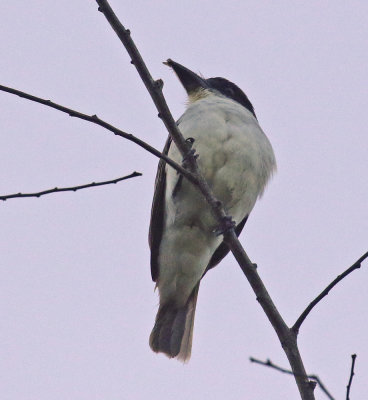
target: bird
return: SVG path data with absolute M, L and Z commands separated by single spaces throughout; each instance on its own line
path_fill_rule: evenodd
M 175 358 L 185 363 L 190 359 L 191 353 L 195 312 L 200 283 L 207 271 L 216 266 L 230 251 L 218 229 L 218 224 L 203 196 L 188 180 L 161 159 L 159 163 L 156 176 L 149 231 L 151 275 L 159 294 L 159 306 L 154 325 L 149 340 L 149 345 L 154 352 L 164 354 L 170 358 Z M 235 232 L 239 236 L 258 198 L 262 196 L 266 185 L 276 169 L 275 157 L 271 144 L 259 124 L 252 104 L 244 92 L 237 86 L 225 78 L 217 77 L 206 79 L 169 58 L 165 63 L 173 70 L 187 93 L 188 98 L 185 112 L 176 123 L 184 138 L 196 153 L 198 166 L 217 199 L 222 203 L 226 212 L 233 219 Z M 178 163 L 183 162 L 183 157 L 169 135 L 162 153 Z

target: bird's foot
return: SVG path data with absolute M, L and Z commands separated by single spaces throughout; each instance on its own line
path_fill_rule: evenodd
M 193 144 L 195 141 L 195 139 L 191 137 L 190 137 L 186 139 L 185 140 L 186 144 L 187 142 L 188 148 L 191 148 Z
M 190 157 L 194 157 L 194 159 L 196 159 L 198 158 L 198 154 L 195 154 L 196 150 L 192 148 L 195 139 L 191 137 L 190 137 L 185 140 L 187 144 L 188 148 L 188 150 L 187 154 L 183 157 L 182 165 L 185 169 L 186 168 L 188 167 L 188 161 Z
M 215 231 L 216 236 L 219 236 L 224 234 L 235 227 L 236 225 L 235 220 L 234 222 L 231 216 L 225 216 L 224 218 L 223 216 L 221 223 Z

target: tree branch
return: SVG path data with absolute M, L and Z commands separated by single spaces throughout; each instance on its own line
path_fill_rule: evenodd
M 124 28 L 111 8 L 107 0 L 96 0 L 99 6 L 98 10 L 103 13 L 125 47 L 131 58 L 131 63 L 135 66 L 154 102 L 161 118 L 179 151 L 186 159 L 189 171 L 194 175 L 197 180 L 196 186 L 205 197 L 215 217 L 221 226 L 228 218 L 220 202 L 214 197 L 210 188 L 200 172 L 193 154 L 191 154 L 170 112 L 162 93 L 163 82 L 159 80 L 154 82 L 130 35 L 130 31 Z M 224 240 L 232 252 L 253 289 L 259 302 L 277 334 L 290 363 L 302 400 L 314 400 L 313 387 L 308 379 L 298 348 L 295 333 L 288 328 L 277 309 L 258 274 L 254 265 L 249 259 L 238 239 L 233 228 L 224 232 Z
M 340 275 L 325 288 L 308 306 L 302 313 L 295 323 L 291 329 L 297 334 L 302 324 L 311 311 L 324 297 L 328 295 L 330 290 L 335 286 L 343 279 L 355 270 L 360 268 L 362 263 L 368 256 L 368 252 L 367 252 L 362 256 L 350 267 Z
M 71 109 L 17 90 L 0 85 L 0 90 L 43 104 L 75 117 L 97 124 L 112 132 L 116 135 L 128 139 L 163 160 L 195 185 L 205 197 L 220 225 L 228 218 L 221 203 L 214 197 L 210 188 L 200 172 L 196 162 L 196 157 L 189 151 L 190 149 L 179 131 L 167 105 L 162 92 L 163 82 L 160 80 L 154 81 L 151 76 L 130 35 L 130 31 L 125 29 L 112 10 L 107 0 L 96 0 L 100 10 L 105 16 L 126 48 L 131 58 L 131 63 L 135 65 L 157 108 L 161 118 L 179 151 L 186 160 L 187 170 L 168 157 L 141 140 L 121 130 L 102 120 L 95 115 L 90 116 Z M 287 326 L 277 309 L 258 274 L 255 266 L 249 259 L 238 239 L 233 228 L 224 231 L 224 240 L 229 247 L 247 278 L 260 304 L 272 325 L 288 358 L 294 376 L 303 400 L 314 400 L 313 392 L 314 386 L 307 376 L 297 345 L 297 336 L 299 328 L 311 310 L 328 292 L 337 282 L 345 277 L 350 271 L 341 275 L 330 285 L 305 310 L 291 329 Z M 43 194 L 50 193 L 57 190 L 51 188 L 51 191 L 39 192 Z M 368 253 L 359 259 L 361 263 L 368 255 Z M 360 265 L 353 268 L 358 269 Z
M 89 184 L 71 187 L 59 188 L 55 187 L 55 188 L 35 193 L 19 193 L 7 195 L 0 195 L 0 200 L 6 201 L 6 200 L 14 198 L 35 197 L 39 198 L 40 197 L 52 193 L 70 191 L 74 192 L 82 189 L 100 186 L 111 184 L 115 184 L 121 181 L 140 176 L 142 176 L 142 174 L 138 172 L 133 172 L 132 174 L 122 177 L 107 181 L 99 182 L 93 182 Z
M 350 398 L 350 392 L 352 381 L 354 375 L 354 371 L 355 363 L 357 355 L 355 354 L 354 354 L 350 357 L 352 358 L 352 362 L 350 376 L 349 381 L 347 387 L 346 400 L 349 400 Z
M 42 98 L 6 86 L 0 85 L 0 91 L 2 91 L 13 94 L 25 99 L 45 105 L 67 114 L 72 117 L 75 117 L 99 125 L 117 135 L 135 143 L 157 157 L 163 159 L 168 164 L 183 175 L 190 181 L 194 183 L 197 181 L 192 174 L 167 156 L 140 139 L 115 127 L 107 122 L 101 119 L 96 115 L 88 115 L 64 106 Z
M 162 79 L 154 80 L 152 77 L 131 36 L 131 32 L 123 26 L 109 4 L 107 0 L 95 0 L 98 4 L 98 10 L 103 13 L 109 23 L 123 44 L 131 58 L 131 62 L 135 67 L 152 99 L 158 111 L 158 117 L 162 120 L 172 139 L 182 155 L 186 160 L 187 167 L 194 177 L 192 181 L 201 192 L 209 204 L 214 214 L 219 220 L 220 224 L 227 216 L 221 203 L 214 197 L 210 188 L 200 172 L 197 164 L 195 155 L 190 150 L 190 148 L 180 132 L 167 104 L 162 91 L 163 83 Z
M 269 367 L 283 373 L 293 375 L 293 372 L 289 370 L 276 365 L 270 360 L 269 359 L 265 362 L 251 357 L 248 359 L 253 363 L 254 363 Z M 315 381 L 323 392 L 325 393 L 327 397 L 331 400 L 335 400 L 335 398 L 329 393 L 327 389 L 323 384 L 319 377 L 317 375 L 313 374 L 312 375 L 308 375 L 308 378 Z

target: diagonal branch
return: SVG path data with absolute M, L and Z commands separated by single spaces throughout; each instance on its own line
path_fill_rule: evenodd
M 161 118 L 179 151 L 186 160 L 189 171 L 193 173 L 197 180 L 196 186 L 206 199 L 214 215 L 220 225 L 229 219 L 223 208 L 222 204 L 213 195 L 211 190 L 198 168 L 194 155 L 190 153 L 185 141 L 177 127 L 164 98 L 162 91 L 163 81 L 154 81 L 149 72 L 131 37 L 130 32 L 122 25 L 106 0 L 96 0 L 99 6 L 98 10 L 103 13 L 125 47 L 131 58 L 131 63 L 135 66 L 154 102 Z M 246 254 L 237 237 L 233 228 L 224 232 L 224 240 L 232 252 L 256 295 L 259 302 L 277 334 L 290 363 L 302 400 L 314 400 L 313 387 L 308 378 L 297 346 L 296 335 L 287 326 L 272 300 L 259 276 L 255 267 Z
M 6 86 L 0 85 L 0 91 L 2 91 L 13 94 L 25 99 L 45 105 L 67 114 L 72 117 L 75 117 L 98 125 L 110 131 L 116 135 L 124 138 L 135 143 L 157 157 L 161 158 L 168 164 L 192 182 L 196 182 L 195 177 L 188 171 L 178 164 L 176 163 L 167 156 L 140 139 L 115 127 L 107 122 L 101 119 L 96 115 L 88 115 L 56 103 L 27 93 L 22 91 L 11 88 Z
M 218 219 L 220 223 L 227 217 L 221 203 L 214 197 L 210 188 L 200 172 L 197 164 L 195 155 L 190 152 L 190 148 L 181 134 L 167 104 L 162 91 L 163 83 L 162 79 L 156 80 L 153 79 L 131 36 L 131 32 L 123 26 L 109 4 L 107 0 L 96 0 L 98 4 L 98 10 L 103 13 L 109 23 L 123 44 L 131 58 L 131 63 L 135 66 L 155 105 L 158 111 L 158 115 L 161 119 L 177 147 L 185 159 L 189 170 L 194 176 L 197 182 L 192 181 L 201 192 L 209 204 L 214 214 Z
M 259 360 L 252 357 L 248 359 L 253 363 L 254 363 L 269 367 L 283 373 L 293 375 L 293 372 L 289 370 L 276 365 L 270 360 L 264 361 Z M 328 391 L 318 376 L 314 374 L 310 375 L 308 375 L 308 378 L 316 382 L 320 388 L 326 395 L 330 400 L 335 400 L 335 399 Z
M 0 90 L 43 104 L 75 117 L 97 124 L 112 132 L 137 144 L 152 154 L 162 159 L 190 181 L 199 189 L 206 199 L 219 223 L 223 223 L 227 216 L 221 204 L 213 195 L 207 183 L 199 171 L 194 155 L 189 152 L 189 148 L 177 127 L 164 98 L 162 91 L 163 82 L 160 80 L 154 81 L 151 76 L 130 35 L 130 31 L 125 29 L 116 16 L 106 0 L 96 0 L 99 6 L 99 10 L 103 13 L 123 43 L 149 92 L 159 112 L 159 116 L 164 123 L 177 147 L 186 159 L 187 170 L 160 152 L 141 140 L 121 130 L 102 120 L 95 115 L 90 116 L 41 98 L 10 88 L 0 85 Z M 305 310 L 292 329 L 288 328 L 272 300 L 258 274 L 254 264 L 249 259 L 232 228 L 224 232 L 224 240 L 231 250 L 253 289 L 259 302 L 277 334 L 291 366 L 302 400 L 314 400 L 313 390 L 314 386 L 308 379 L 298 348 L 296 338 L 300 326 L 313 307 L 320 301 L 337 282 L 332 286 L 327 287 L 315 301 Z M 343 276 L 338 277 L 338 281 L 344 278 L 351 270 Z M 361 263 L 368 255 L 368 253 L 360 259 Z M 358 269 L 360 265 L 353 268 Z
M 357 269 L 361 268 L 361 264 L 368 256 L 368 252 L 367 252 L 362 256 L 350 267 L 340 275 L 325 288 L 308 306 L 303 312 L 297 320 L 291 329 L 297 334 L 302 324 L 306 318 L 312 310 L 324 297 L 328 295 L 330 290 L 338 283 L 352 272 Z
M 82 189 L 100 186 L 111 184 L 115 184 L 121 181 L 140 176 L 142 176 L 142 174 L 138 172 L 134 172 L 129 175 L 111 180 L 107 181 L 99 182 L 93 182 L 89 184 L 71 187 L 59 188 L 56 187 L 52 189 L 47 190 L 34 193 L 19 193 L 8 195 L 0 195 L 0 200 L 7 201 L 5 200 L 15 198 L 36 197 L 38 198 L 42 196 L 53 193 L 60 192 L 72 191 L 74 192 Z
M 349 400 L 350 398 L 350 392 L 352 381 L 354 374 L 355 363 L 357 355 L 356 354 L 352 354 L 351 359 L 352 357 L 352 362 L 350 376 L 349 381 L 347 387 L 346 400 Z

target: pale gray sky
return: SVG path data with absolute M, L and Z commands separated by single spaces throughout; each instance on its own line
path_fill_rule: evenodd
M 2 400 L 81 400 L 120 399 L 183 400 L 294 399 L 299 397 L 293 378 L 249 363 L 248 357 L 268 358 L 285 367 L 288 363 L 275 335 L 239 268 L 230 255 L 208 275 L 201 286 L 197 309 L 192 358 L 187 366 L 151 352 L 147 340 L 153 324 L 158 300 L 150 278 L 147 234 L 157 159 L 136 146 L 90 124 L 5 93 L 0 93 L 0 194 L 34 191 L 113 178 L 138 170 L 143 176 L 117 185 L 32 199 L 15 199 L 0 204 L 0 309 L 1 317 L 0 396 Z M 215 1 L 157 2 L 111 0 L 111 4 L 132 35 L 154 77 L 165 80 L 164 91 L 176 119 L 184 111 L 185 93 L 174 74 L 161 63 L 169 57 L 208 77 L 224 76 L 242 88 L 254 104 L 260 123 L 274 146 L 279 170 L 250 217 L 241 239 L 286 321 L 291 325 L 307 304 L 336 276 L 367 251 L 368 213 L 368 134 L 367 54 L 368 50 L 367 2 L 341 0 L 312 2 L 278 1 Z M 58 2 L 14 0 L 0 4 L 0 84 L 11 86 L 103 118 L 161 149 L 167 134 L 126 52 L 93 1 Z M 368 390 L 367 264 L 341 283 L 308 317 L 298 339 L 308 373 L 317 373 L 336 398 L 344 398 L 350 367 L 350 354 L 358 353 L 351 398 L 364 399 Z M 326 398 L 316 388 L 316 399 Z

